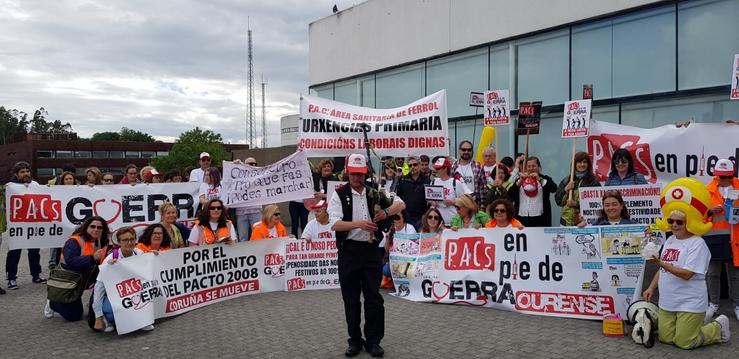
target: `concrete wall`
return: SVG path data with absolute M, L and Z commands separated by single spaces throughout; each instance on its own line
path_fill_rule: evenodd
M 586 19 L 604 15 L 647 4 L 662 2 L 661 0 L 370 0 L 309 24 L 309 80 L 311 85 L 327 82 L 478 45 Z

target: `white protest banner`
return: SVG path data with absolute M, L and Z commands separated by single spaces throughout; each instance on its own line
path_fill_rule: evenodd
M 448 124 L 445 89 L 404 106 L 391 109 L 379 109 L 360 107 L 311 96 L 302 96 L 301 103 L 298 148 L 303 149 L 309 157 L 325 157 L 346 156 L 350 154 L 365 154 L 365 131 L 371 147 L 379 156 L 407 157 L 413 155 L 448 156 Z
M 390 251 L 389 260 L 393 281 L 396 291 L 393 295 L 415 301 L 431 301 L 418 290 L 411 290 L 411 288 L 420 288 L 425 280 L 436 280 L 441 266 L 441 235 L 428 233 L 420 234 L 414 234 L 396 233 Z
M 328 233 L 317 233 L 318 238 L 314 239 L 309 242 L 302 240 L 292 240 L 287 242 L 286 255 L 286 261 L 285 290 L 290 291 L 339 288 L 338 273 L 338 253 L 336 245 L 336 240 L 332 232 Z
M 562 138 L 568 138 L 587 137 L 589 132 L 592 104 L 592 100 L 587 99 L 585 100 L 581 100 L 567 101 L 564 106 L 565 110 L 563 115 L 562 132 Z
M 424 185 L 425 193 L 425 198 L 428 200 L 444 201 L 444 186 L 430 185 Z
M 124 334 L 153 323 L 156 318 L 173 316 L 214 303 L 246 295 L 285 290 L 285 239 L 271 239 L 223 245 L 191 247 L 161 252 L 157 257 L 149 254 L 122 259 L 113 265 L 102 265 L 98 279 L 105 283 L 106 292 L 114 312 L 118 334 Z
M 685 177 L 693 177 L 707 184 L 712 178 L 715 165 L 719 159 L 728 158 L 734 161 L 739 154 L 739 126 L 732 124 L 708 123 L 694 123 L 686 127 L 678 128 L 674 125 L 667 125 L 651 129 L 646 129 L 596 121 L 592 121 L 587 143 L 588 152 L 591 156 L 595 173 L 600 181 L 605 181 L 610 170 L 612 153 L 617 149 L 624 148 L 630 152 L 634 160 L 634 168 L 636 172 L 643 174 L 649 183 L 665 185 L 676 178 Z
M 347 183 L 346 181 L 327 181 L 327 198 L 326 196 L 327 201 L 330 200 L 334 192 L 341 186 Z
M 194 218 L 198 204 L 198 183 L 163 183 L 157 184 L 117 185 L 105 185 L 89 186 L 85 185 L 59 186 L 8 184 L 6 188 L 6 207 L 7 230 L 2 236 L 9 241 L 9 249 L 28 248 L 61 248 L 77 226 L 81 224 L 86 218 L 97 215 L 106 220 L 110 228 L 114 230 L 122 226 L 143 226 L 160 221 L 158 208 L 165 200 L 173 203 L 178 210 L 178 218 L 182 220 Z
M 625 205 L 628 210 L 631 220 L 641 224 L 654 224 L 656 219 L 662 217 L 659 197 L 660 199 L 661 186 L 657 185 L 634 185 L 630 186 L 588 187 L 579 187 L 580 209 L 580 215 L 590 224 L 594 224 L 600 215 L 602 207 L 602 197 L 606 191 L 618 191 L 622 195 Z
M 314 190 L 312 174 L 306 155 L 303 151 L 299 151 L 273 164 L 262 167 L 257 167 L 225 161 L 223 162 L 222 199 L 227 207 L 236 207 L 253 206 L 297 200 L 314 197 Z
M 739 100 L 739 54 L 735 54 L 732 69 L 731 89 L 730 94 L 730 100 Z
M 452 304 L 462 304 L 516 311 L 529 314 L 599 320 L 606 314 L 619 313 L 625 316 L 628 305 L 640 291 L 640 276 L 643 271 L 644 262 L 639 255 L 614 255 L 604 256 L 601 246 L 600 227 L 585 228 L 561 227 L 559 228 L 493 229 L 444 231 L 441 240 L 441 259 L 443 263 L 437 274 L 437 279 L 427 279 L 408 281 L 408 288 L 402 297 L 412 300 Z M 614 235 L 622 233 L 634 238 L 637 231 L 643 237 L 644 226 L 614 226 L 610 229 Z M 409 253 L 403 261 L 411 263 L 407 266 L 413 274 L 413 262 L 408 260 Z M 641 241 L 638 246 L 643 246 L 647 241 Z
M 503 90 L 494 90 L 485 92 L 485 109 L 484 126 L 496 126 L 509 125 L 510 121 L 509 110 L 510 110 L 509 97 L 509 89 Z

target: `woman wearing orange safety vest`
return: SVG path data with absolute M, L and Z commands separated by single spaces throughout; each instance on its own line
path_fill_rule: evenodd
M 65 269 L 81 273 L 88 279 L 83 285 L 87 288 L 89 283 L 95 283 L 97 275 L 97 266 L 104 257 L 109 240 L 109 229 L 105 220 L 97 215 L 86 219 L 72 234 L 63 247 L 60 265 Z M 83 314 L 82 298 L 78 298 L 75 302 L 67 303 L 61 303 L 48 301 L 44 309 L 44 317 L 52 318 L 55 311 L 68 321 L 77 321 L 81 319 Z
M 237 237 L 235 230 L 231 221 L 227 219 L 225 207 L 220 199 L 212 199 L 205 203 L 204 207 L 200 212 L 188 239 L 191 245 L 211 245 L 219 242 L 232 243 Z
M 136 247 L 145 253 L 163 251 L 169 250 L 171 246 L 171 240 L 167 232 L 161 223 L 155 223 L 148 226 L 144 231 L 140 237 Z
M 714 179 L 706 186 L 711 196 L 711 206 L 708 211 L 708 216 L 713 224 L 711 231 L 703 236 L 711 252 L 711 259 L 706 276 L 709 295 L 709 306 L 706 313 L 707 320 L 713 317 L 719 309 L 720 289 L 720 279 L 722 267 L 726 267 L 729 284 L 729 296 L 733 303 L 735 315 L 739 321 L 739 223 L 730 224 L 727 217 L 726 199 L 730 197 L 731 191 L 739 191 L 739 179 L 735 177 L 736 170 L 735 165 L 730 159 L 719 159 L 714 168 Z M 739 207 L 739 201 L 734 200 L 731 207 Z
M 262 217 L 260 222 L 258 222 L 253 226 L 252 233 L 250 240 L 258 240 L 274 238 L 284 238 L 288 236 L 285 226 L 281 222 L 281 214 L 277 205 L 272 204 L 264 207 Z

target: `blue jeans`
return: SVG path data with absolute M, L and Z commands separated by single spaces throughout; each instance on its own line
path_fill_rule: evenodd
M 257 223 L 261 220 L 261 213 L 258 212 L 256 213 L 238 214 L 236 217 L 237 221 L 237 225 L 238 241 L 240 242 L 249 240 L 251 236 L 253 225 Z
M 114 325 L 115 321 L 111 304 L 107 296 L 107 294 L 104 298 L 102 308 L 104 316 L 107 322 Z

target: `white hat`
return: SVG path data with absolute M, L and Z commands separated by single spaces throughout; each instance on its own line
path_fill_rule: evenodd
M 448 159 L 447 157 L 440 157 L 434 162 L 433 167 L 433 168 L 438 169 L 445 168 L 443 167 L 450 168 L 451 168 L 451 163 Z
M 202 152 L 199 157 L 201 159 L 205 158 L 203 157 L 207 157 L 210 158 L 211 157 L 209 153 L 205 152 Z
M 366 160 L 364 156 L 360 154 L 351 154 L 348 159 L 347 164 L 347 173 L 358 173 L 367 174 L 367 164 Z
M 717 162 L 714 168 L 714 175 L 721 176 L 733 176 L 735 169 L 734 164 L 731 160 L 727 159 L 721 159 L 717 161 Z

